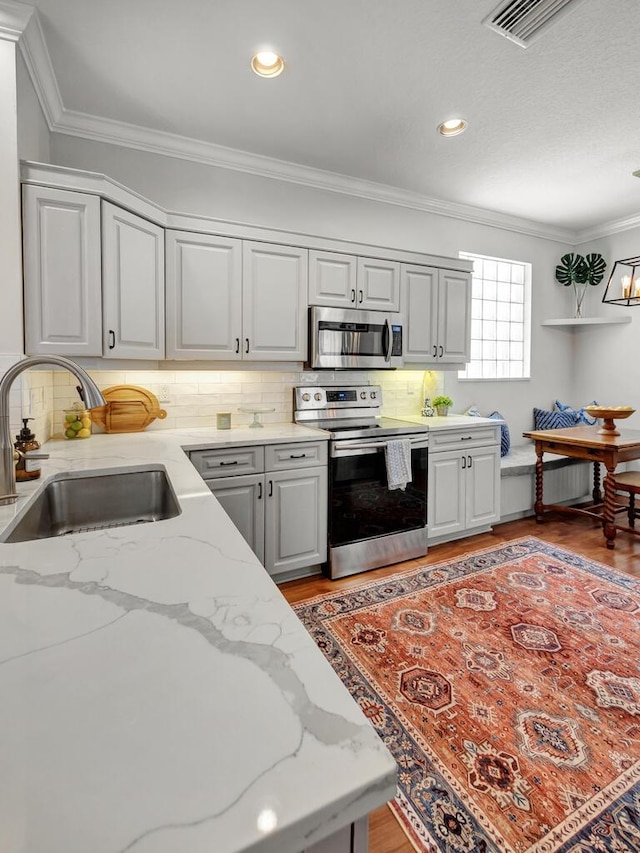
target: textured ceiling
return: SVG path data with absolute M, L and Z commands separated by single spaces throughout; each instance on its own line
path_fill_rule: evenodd
M 31 0 L 37 8 L 65 108 L 396 187 L 441 200 L 463 203 L 556 226 L 579 230 L 640 213 L 640 180 L 631 173 L 640 166 L 640 120 L 638 108 L 640 17 L 637 0 L 585 0 L 525 50 L 480 25 L 498 0 L 168 0 Z M 264 45 L 282 52 L 288 64 L 280 78 L 264 81 L 249 71 L 250 55 Z M 446 140 L 436 134 L 437 123 L 456 114 L 466 117 L 470 127 L 464 135 Z

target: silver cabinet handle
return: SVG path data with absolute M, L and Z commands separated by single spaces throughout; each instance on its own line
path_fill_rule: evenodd
M 351 291 L 351 302 L 354 303 L 355 303 L 356 299 L 356 293 L 355 289 L 352 288 Z
M 463 456 L 462 459 L 462 468 L 463 470 L 466 469 L 466 457 Z
M 360 290 L 359 293 L 359 303 L 361 304 L 363 301 L 363 290 Z
M 472 466 L 472 457 L 470 456 L 468 456 L 468 468 L 471 468 Z
M 441 357 L 442 359 L 444 350 L 442 345 L 440 345 L 439 350 L 440 350 L 439 355 L 440 359 Z

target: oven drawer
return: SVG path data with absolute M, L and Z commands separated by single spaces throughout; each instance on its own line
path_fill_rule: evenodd
M 459 428 L 440 430 L 436 429 L 429 432 L 429 447 L 430 453 L 490 445 L 500 443 L 500 424 L 494 426 L 487 426 L 467 428 Z
M 208 479 L 258 473 L 263 473 L 265 469 L 264 458 L 264 446 L 243 446 L 195 451 L 191 451 L 189 455 L 191 461 L 203 478 Z
M 327 441 L 319 441 L 315 442 L 294 442 L 286 444 L 267 445 L 265 449 L 265 465 L 267 471 L 273 471 L 309 467 L 321 465 L 326 465 L 328 456 L 327 451 Z

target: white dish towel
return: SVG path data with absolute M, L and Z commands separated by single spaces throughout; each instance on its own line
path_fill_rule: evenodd
M 412 481 L 411 464 L 411 444 L 409 440 L 405 439 L 387 441 L 385 448 L 385 454 L 388 485 L 389 490 L 399 489 L 404 490 L 407 484 Z

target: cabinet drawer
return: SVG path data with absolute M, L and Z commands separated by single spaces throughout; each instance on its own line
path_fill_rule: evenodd
M 496 444 L 500 442 L 500 424 L 489 426 L 435 430 L 429 432 L 429 453 Z
M 190 452 L 190 460 L 204 479 L 216 478 L 264 472 L 264 446 L 248 446 L 246 447 L 231 447 Z
M 327 441 L 319 441 L 317 442 L 298 442 L 285 444 L 267 445 L 265 449 L 266 453 L 265 457 L 266 471 L 272 471 L 308 467 L 327 464 Z

